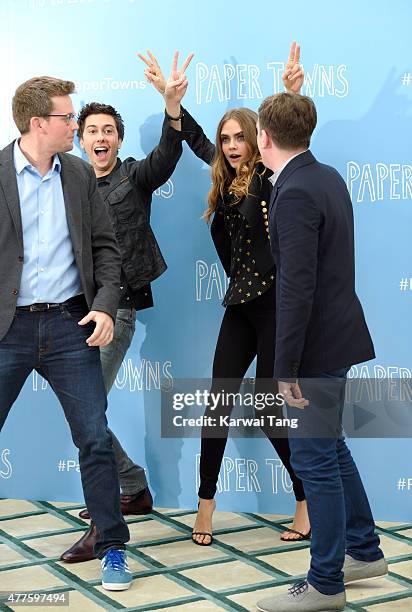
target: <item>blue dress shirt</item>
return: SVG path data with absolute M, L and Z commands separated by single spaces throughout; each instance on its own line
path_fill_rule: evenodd
M 54 156 L 51 168 L 43 178 L 22 152 L 16 139 L 14 147 L 14 160 L 20 204 L 23 234 L 24 260 L 17 307 L 41 302 L 60 303 L 82 292 L 81 284 L 68 227 L 60 173 L 61 167 L 58 155 Z

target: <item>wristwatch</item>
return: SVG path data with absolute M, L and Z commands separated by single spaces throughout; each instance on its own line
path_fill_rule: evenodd
M 174 117 L 168 114 L 165 108 L 165 115 L 167 119 L 174 121 L 178 121 L 182 119 L 184 115 L 183 110 L 184 109 L 180 108 L 180 113 L 178 117 Z

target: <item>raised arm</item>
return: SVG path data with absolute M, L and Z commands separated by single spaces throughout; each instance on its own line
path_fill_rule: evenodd
M 165 99 L 166 109 L 166 113 L 170 116 L 172 111 L 167 109 L 174 103 L 170 99 L 168 88 L 182 79 L 182 84 L 185 83 L 187 89 L 187 79 L 185 75 L 185 71 L 193 57 L 193 53 L 189 54 L 179 70 L 177 66 L 179 53 L 177 50 L 174 55 L 171 74 L 167 82 L 156 58 L 150 51 L 147 51 L 147 57 L 142 54 L 137 54 L 146 65 L 144 72 L 147 81 L 152 84 Z M 186 141 L 194 153 L 207 164 L 211 164 L 215 153 L 215 146 L 207 137 L 201 127 L 187 111 L 183 109 L 183 115 L 181 119 L 181 124 L 182 136 Z M 171 120 L 171 126 L 176 124 Z M 179 85 L 176 86 L 179 92 Z M 177 117 L 177 115 L 171 115 Z
M 183 119 L 182 132 L 185 140 L 195 155 L 209 165 L 212 163 L 215 153 L 216 147 L 208 138 L 205 134 L 202 128 L 190 114 L 185 109 Z
M 143 71 L 148 82 L 152 84 L 161 94 L 165 101 L 165 107 L 166 113 L 175 129 L 181 130 L 180 119 L 181 111 L 180 102 L 186 92 L 188 84 L 187 78 L 185 72 L 191 61 L 194 55 L 193 53 L 189 54 L 179 70 L 178 65 L 179 52 L 175 51 L 172 62 L 171 72 L 167 81 L 164 77 L 159 65 L 154 55 L 148 50 L 148 58 L 139 53 L 138 56 L 148 67 Z
M 187 90 L 188 82 L 183 70 L 190 64 L 191 56 L 189 56 L 179 72 L 177 66 L 178 57 L 176 53 L 173 58 L 171 74 L 166 82 L 160 72 L 161 82 L 165 104 L 165 118 L 159 143 L 145 159 L 130 163 L 128 170 L 129 177 L 140 187 L 151 193 L 167 181 L 171 176 L 182 153 L 182 141 L 184 137 L 181 131 L 182 127 L 182 116 L 181 101 Z M 148 63 L 145 57 L 144 62 Z

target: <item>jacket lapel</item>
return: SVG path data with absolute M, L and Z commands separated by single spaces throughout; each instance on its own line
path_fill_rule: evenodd
M 23 240 L 22 223 L 20 205 L 17 183 L 16 174 L 13 157 L 14 141 L 0 153 L 0 184 L 4 195 L 5 201 L 9 209 L 20 245 L 23 247 Z
M 272 211 L 275 205 L 278 194 L 283 185 L 288 178 L 298 169 L 302 167 L 316 162 L 316 159 L 310 151 L 310 149 L 298 155 L 290 161 L 282 171 L 279 176 L 272 191 L 270 202 L 269 215 Z
M 73 250 L 81 252 L 82 248 L 82 205 L 80 195 L 80 191 L 78 187 L 79 176 L 72 168 L 69 162 L 70 156 L 63 154 L 59 154 L 59 158 L 61 163 L 61 178 L 67 221 L 69 230 L 73 246 Z
M 269 216 L 270 216 L 277 197 L 279 189 L 279 186 L 277 182 L 276 184 L 272 189 L 271 195 L 270 197 L 269 212 Z

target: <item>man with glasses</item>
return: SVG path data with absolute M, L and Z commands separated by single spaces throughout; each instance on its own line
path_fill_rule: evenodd
M 72 149 L 74 134 L 77 128 L 70 95 L 74 90 L 74 83 L 50 77 L 35 77 L 18 86 L 12 102 L 13 118 L 22 136 L 7 146 L 0 154 L 0 273 L 0 430 L 27 377 L 34 369 L 47 380 L 59 399 L 70 427 L 73 440 L 78 449 L 84 497 L 99 534 L 95 544 L 95 555 L 102 560 L 102 586 L 108 590 L 123 590 L 130 586 L 132 579 L 125 556 L 125 544 L 129 539 L 129 532 L 120 510 L 119 485 L 114 453 L 105 415 L 107 400 L 102 374 L 99 348 L 111 343 L 119 294 L 120 256 L 111 224 L 99 194 L 93 170 L 86 162 L 65 153 Z

